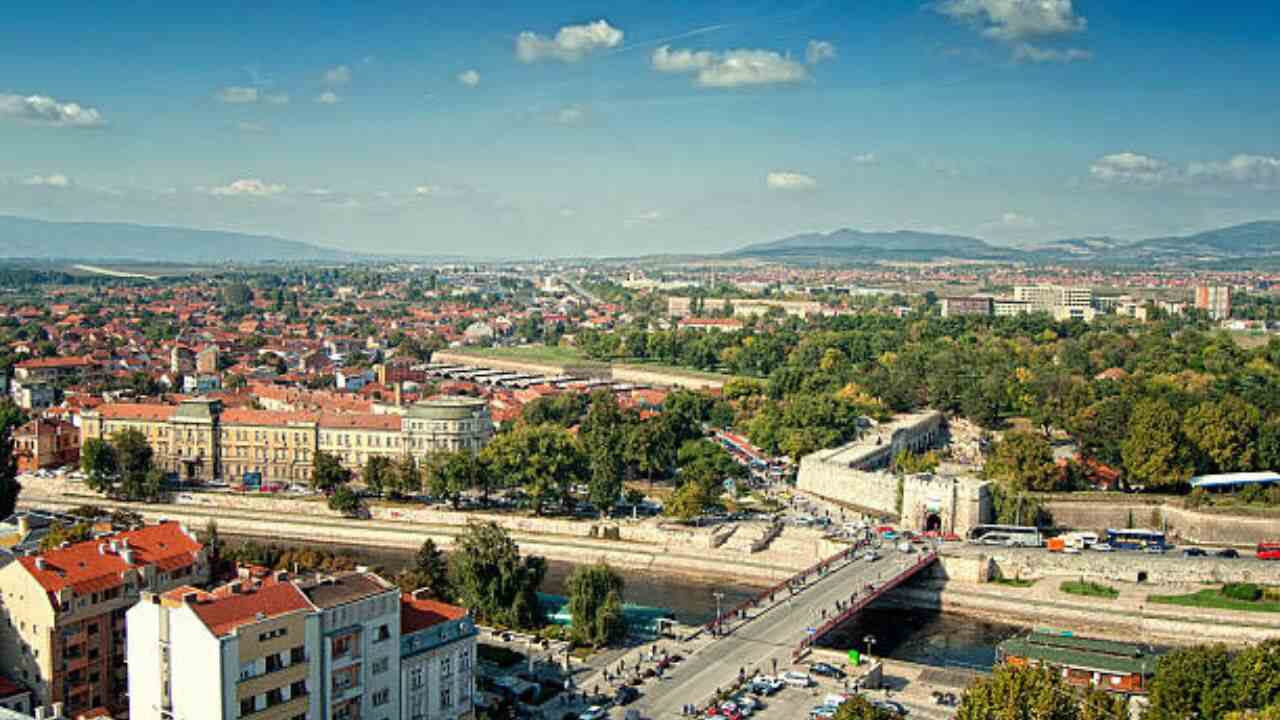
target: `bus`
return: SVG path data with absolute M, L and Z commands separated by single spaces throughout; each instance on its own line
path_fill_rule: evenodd
M 1168 549 L 1165 534 L 1157 531 L 1141 529 L 1108 529 L 1106 533 L 1108 546 L 1116 550 L 1145 550 L 1149 548 Z
M 1043 537 L 1036 527 L 1007 525 L 981 524 L 973 527 L 968 533 L 967 540 L 970 544 L 991 545 L 1014 547 L 1039 547 L 1043 545 Z
M 1257 547 L 1257 558 L 1263 560 L 1280 560 L 1280 541 L 1260 542 Z

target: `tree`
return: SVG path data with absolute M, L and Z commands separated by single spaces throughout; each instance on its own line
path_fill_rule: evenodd
M 1052 451 L 1047 440 L 1040 434 L 1023 431 L 1012 431 L 1005 434 L 1001 440 L 997 441 L 983 469 L 986 477 L 1000 484 L 1011 492 L 1040 491 L 1050 491 L 1056 488 L 1060 474 L 1054 462 Z
M 225 286 L 223 290 L 223 303 L 233 308 L 242 308 L 250 304 L 253 299 L 253 293 L 249 286 L 242 282 L 234 282 Z
M 1128 715 L 1124 702 L 1094 693 L 1082 695 L 1069 685 L 1056 673 L 1044 667 L 1018 667 L 999 665 L 992 675 L 975 681 L 963 694 L 955 716 L 957 720 L 1086 720 L 1127 720 Z
M 1233 687 L 1232 692 L 1233 699 L 1237 707 L 1243 709 L 1261 710 L 1270 706 L 1275 708 L 1280 701 L 1280 640 L 1272 638 L 1248 647 L 1241 651 L 1232 658 L 1230 666 Z
M 111 442 L 114 448 L 120 475 L 125 480 L 133 479 L 137 483 L 151 470 L 153 451 L 145 436 L 140 430 L 133 428 L 128 428 L 114 434 L 111 438 Z
M 626 631 L 622 601 L 624 586 L 623 578 L 605 563 L 576 567 L 566 582 L 574 639 L 598 647 L 607 646 L 625 639 Z
M 450 452 L 434 458 L 429 468 L 427 484 L 428 490 L 433 496 L 447 499 L 455 508 L 459 507 L 462 494 L 479 485 L 486 470 L 483 462 L 478 454 L 469 450 L 459 450 Z
M 1202 458 L 1202 466 L 1206 471 L 1234 472 L 1254 469 L 1256 462 L 1256 439 L 1262 420 L 1260 410 L 1235 396 L 1228 396 L 1216 401 L 1207 400 L 1192 408 L 1184 417 L 1183 432 L 1188 440 L 1196 447 Z
M 1115 469 L 1120 469 L 1123 464 L 1122 447 L 1128 433 L 1128 426 L 1132 403 L 1125 396 L 1113 396 L 1095 402 L 1079 411 L 1070 423 L 1070 431 L 1077 440 L 1082 455 L 1099 461 Z
M 8 518 L 14 511 L 22 485 L 17 480 L 17 459 L 14 450 L 13 432 L 26 420 L 20 408 L 7 399 L 0 402 L 0 518 Z
M 395 465 L 393 477 L 393 481 L 388 489 L 389 496 L 394 499 L 398 499 L 408 494 L 420 492 L 422 483 L 420 470 L 417 463 L 411 454 L 405 453 Z
M 92 525 L 86 522 L 81 522 L 70 526 L 58 523 L 51 526 L 48 533 L 40 540 L 39 547 L 42 552 L 58 548 L 64 543 L 73 544 L 86 541 L 93 537 L 93 530 Z
M 91 438 L 86 440 L 81 449 L 81 467 L 86 476 L 86 484 L 90 489 L 107 495 L 113 488 L 113 481 L 118 472 L 118 465 L 114 447 L 107 440 L 100 438 Z
M 1280 417 L 1271 417 L 1259 428 L 1257 447 L 1257 463 L 1259 468 L 1265 470 L 1275 470 L 1280 469 Z
M 1179 415 L 1168 401 L 1161 399 L 1146 399 L 1135 403 L 1130 419 L 1128 435 L 1122 446 L 1122 454 L 1127 480 L 1151 489 L 1183 488 L 1194 468 L 1183 437 Z
M 899 720 L 900 716 L 889 710 L 876 706 L 869 700 L 861 695 L 855 694 L 848 697 L 837 709 L 834 720 Z
M 1179 649 L 1161 656 L 1157 663 L 1156 673 L 1150 684 L 1149 707 L 1143 720 L 1184 720 L 1197 717 L 1206 720 L 1215 720 L 1223 717 L 1225 713 L 1236 708 L 1231 671 L 1231 658 L 1225 646 L 1214 645 Z
M 313 464 L 311 481 L 314 489 L 326 493 L 330 493 L 351 481 L 351 471 L 343 466 L 335 455 L 322 451 L 317 451 L 313 457 Z
M 397 582 L 403 591 L 410 592 L 425 589 L 433 598 L 444 601 L 449 601 L 453 595 L 448 576 L 448 563 L 444 554 L 432 539 L 426 539 L 417 552 L 414 564 L 397 578 Z
M 623 456 L 636 472 L 652 481 L 655 475 L 665 475 L 674 464 L 677 449 L 676 437 L 670 426 L 659 419 L 652 419 L 631 424 L 628 428 Z
M 509 482 L 523 488 L 532 500 L 535 513 L 540 515 L 546 503 L 557 497 L 568 507 L 571 503 L 570 489 L 586 480 L 587 463 L 580 446 L 575 439 L 566 429 L 553 424 L 531 425 L 521 424 L 510 432 L 497 435 L 481 453 L 491 475 L 504 478 Z
M 543 618 L 536 594 L 546 574 L 546 561 L 539 556 L 521 557 L 517 546 L 506 532 L 494 523 L 473 523 L 459 538 L 449 558 L 449 581 L 458 603 L 474 611 L 480 622 L 521 629 L 536 628 L 542 624 Z
M 590 476 L 589 485 L 589 498 L 593 505 L 602 516 L 610 510 L 620 497 L 625 469 L 624 455 L 626 435 L 625 421 L 614 394 L 606 390 L 598 390 L 592 394 L 590 406 L 579 430 L 579 437 L 585 449 Z
M 358 514 L 361 504 L 359 496 L 352 490 L 344 484 L 336 487 L 330 496 L 328 502 L 329 508 L 342 514 L 349 517 L 353 517 Z
M 392 484 L 393 468 L 391 460 L 385 456 L 371 455 L 367 460 L 363 471 L 362 478 L 368 491 L 374 495 L 379 496 L 383 495 L 388 485 Z

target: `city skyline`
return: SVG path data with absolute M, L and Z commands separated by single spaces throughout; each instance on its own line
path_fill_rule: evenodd
M 1004 244 L 1101 233 L 1126 238 L 1178 234 L 1273 216 L 1280 179 L 1277 98 L 1261 92 L 1280 59 L 1272 14 L 1243 2 L 1216 12 L 1190 2 L 1169 2 L 1157 16 L 1136 7 L 1082 1 L 941 0 L 852 7 L 817 1 L 804 6 L 562 3 L 464 8 L 232 8 L 218 13 L 122 6 L 14 8 L 1 58 L 10 71 L 0 89 L 0 138 L 9 156 L 0 169 L 0 212 L 54 220 L 118 221 L 263 233 L 357 252 L 494 256 L 575 256 L 724 250 L 802 232 L 901 228 L 973 235 Z

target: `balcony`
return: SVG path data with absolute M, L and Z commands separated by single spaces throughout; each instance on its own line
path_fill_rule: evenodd
M 239 717 L 243 718 L 256 718 L 261 717 L 290 718 L 300 714 L 305 714 L 309 708 L 309 692 L 294 696 L 286 701 L 274 704 L 269 704 L 264 708 Z
M 308 666 L 304 662 L 284 667 L 279 670 L 239 680 L 237 684 L 237 695 L 241 697 L 248 697 L 266 693 L 270 690 L 288 686 L 295 682 L 305 680 L 308 674 Z

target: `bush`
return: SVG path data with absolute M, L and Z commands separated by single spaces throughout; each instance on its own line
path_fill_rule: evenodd
M 1084 581 L 1065 581 L 1060 586 L 1060 590 L 1065 593 L 1097 598 L 1112 599 L 1118 597 L 1119 591 L 1109 586 L 1094 582 Z
M 1249 602 L 1255 602 L 1262 598 L 1263 592 L 1261 588 L 1255 584 L 1251 583 L 1228 583 L 1223 585 L 1221 592 L 1225 596 L 1234 599 Z

